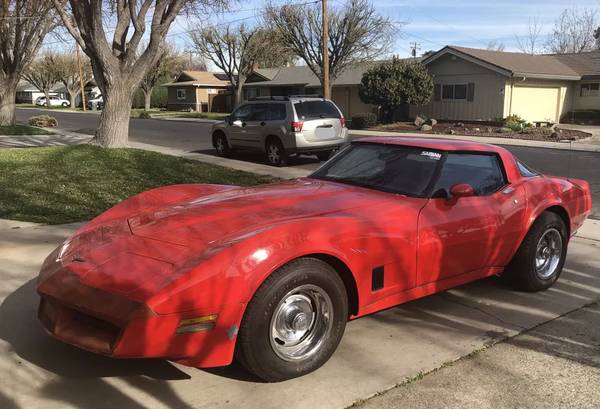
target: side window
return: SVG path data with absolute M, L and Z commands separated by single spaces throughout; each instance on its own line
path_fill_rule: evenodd
M 286 116 L 286 105 L 284 104 L 279 103 L 277 104 L 269 104 L 269 107 L 268 120 L 277 121 L 281 121 L 285 120 Z
M 267 121 L 268 119 L 268 114 L 270 107 L 271 104 L 254 104 L 253 107 L 251 116 L 247 119 L 250 121 Z
M 493 194 L 505 185 L 506 181 L 497 155 L 488 155 L 456 153 L 448 153 L 442 171 L 434 189 L 433 197 L 447 197 L 452 186 L 461 183 L 468 183 L 473 187 L 476 196 L 483 196 Z
M 252 113 L 252 106 L 251 104 L 247 104 L 241 106 L 232 113 L 232 117 L 234 121 L 235 120 L 247 121 L 250 117 Z
M 532 177 L 539 176 L 539 173 L 534 170 L 530 168 L 519 160 L 517 160 L 517 166 L 521 176 L 526 177 Z

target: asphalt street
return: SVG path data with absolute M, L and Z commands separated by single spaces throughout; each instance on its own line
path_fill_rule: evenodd
M 542 149 L 535 147 L 505 146 L 520 159 L 533 168 L 545 174 L 574 177 L 584 179 L 590 183 L 592 192 L 594 205 L 592 217 L 600 220 L 600 152 L 588 152 L 551 149 Z M 211 142 L 210 133 L 211 124 L 207 122 L 172 121 L 153 119 L 132 119 L 130 123 L 130 141 L 139 142 L 180 149 L 191 152 L 214 153 Z M 98 113 L 78 113 L 62 112 L 57 110 L 51 113 L 57 118 L 60 128 L 74 132 L 93 134 L 98 125 L 99 117 Z M 294 160 L 291 165 L 314 170 L 318 165 L 316 157 L 303 157 Z M 33 115 L 47 114 L 48 110 L 24 109 L 17 109 L 17 120 L 23 122 Z M 264 161 L 262 155 L 250 153 L 239 153 L 238 159 L 260 162 Z

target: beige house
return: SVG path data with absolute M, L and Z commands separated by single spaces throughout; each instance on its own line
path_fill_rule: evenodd
M 425 106 L 411 107 L 410 111 L 411 117 L 421 113 L 437 119 L 462 120 L 492 120 L 516 114 L 531 122 L 541 121 L 558 122 L 570 112 L 585 109 L 600 109 L 600 52 L 557 55 L 530 55 L 521 53 L 493 51 L 453 46 L 447 46 L 423 60 L 434 80 L 434 96 L 431 102 Z
M 306 66 L 296 66 L 271 69 L 256 69 L 248 78 L 244 86 L 244 99 L 249 99 L 255 97 L 321 94 L 322 90 L 318 77 Z M 353 114 L 363 112 L 372 112 L 377 109 L 370 104 L 365 104 L 360 100 L 358 92 L 359 86 L 363 73 L 378 62 L 359 64 L 346 70 L 332 82 L 332 99 L 341 110 L 346 118 L 351 118 Z
M 174 81 L 163 85 L 168 88 L 167 110 L 191 110 L 199 112 L 230 112 L 232 108 L 231 85 L 225 74 L 203 71 L 183 71 Z

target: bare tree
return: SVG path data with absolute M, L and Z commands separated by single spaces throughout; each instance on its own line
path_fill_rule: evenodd
M 66 28 L 90 59 L 95 79 L 104 99 L 104 106 L 100 118 L 100 123 L 95 136 L 95 142 L 106 147 L 121 147 L 127 145 L 129 119 L 133 96 L 145 75 L 158 60 L 168 31 L 176 17 L 187 7 L 193 7 L 208 11 L 223 5 L 227 0 L 68 0 L 69 8 L 60 0 L 52 1 Z M 115 28 L 108 32 L 104 19 L 108 19 Z M 140 45 L 143 38 L 147 38 L 147 45 L 142 51 Z
M 81 83 L 88 83 L 92 78 L 92 71 L 90 61 L 86 58 L 82 58 L 81 80 L 80 77 L 80 72 L 76 56 L 71 53 L 64 53 L 55 55 L 55 70 L 57 74 L 58 80 L 62 83 L 69 94 L 70 98 L 70 103 L 72 108 L 76 107 L 76 98 L 81 92 Z
M 242 102 L 242 92 L 245 81 L 254 68 L 261 54 L 269 48 L 260 40 L 264 38 L 261 31 L 255 28 L 250 28 L 244 24 L 235 26 L 231 25 L 211 27 L 198 32 L 192 31 L 191 38 L 198 53 L 206 59 L 210 60 L 221 70 L 225 73 L 235 90 L 235 106 Z
M 144 95 L 144 107 L 145 111 L 149 111 L 151 106 L 151 100 L 153 91 L 155 87 L 161 80 L 166 79 L 172 80 L 188 63 L 183 55 L 177 52 L 172 46 L 166 45 L 158 61 L 149 70 L 140 83 L 140 87 Z
M 56 21 L 56 16 L 52 9 L 52 4 L 45 0 L 3 0 L 0 4 L 0 125 L 13 125 L 15 121 L 15 101 L 17 85 L 23 73 L 33 60 L 46 34 L 54 28 Z
M 540 20 L 536 17 L 529 19 L 528 29 L 526 34 L 522 36 L 515 36 L 517 46 L 521 52 L 528 54 L 533 55 L 539 52 L 541 39 L 541 35 L 542 25 Z
M 50 107 L 49 102 L 51 89 L 54 87 L 59 80 L 58 72 L 55 65 L 56 59 L 56 54 L 51 52 L 45 52 L 44 54 L 36 58 L 28 67 L 24 72 L 22 77 L 44 93 L 46 100 L 46 102 Z
M 496 40 L 492 40 L 488 42 L 486 49 L 492 51 L 504 51 L 505 49 L 505 44 Z
M 329 12 L 328 38 L 329 68 L 331 83 L 347 68 L 352 65 L 377 58 L 387 53 L 393 43 L 392 39 L 396 31 L 396 27 L 391 20 L 378 14 L 372 4 L 367 0 L 349 0 L 340 8 L 334 9 Z M 290 51 L 302 59 L 323 84 L 322 68 L 323 64 L 322 29 L 321 4 L 299 5 L 290 4 L 283 6 L 276 6 L 271 4 L 267 6 L 265 14 L 268 25 L 277 30 L 283 42 Z
M 546 47 L 549 51 L 557 54 L 572 53 L 578 53 L 594 49 L 596 42 L 594 36 L 595 29 L 597 28 L 597 11 L 590 9 L 583 9 L 573 8 L 564 10 L 555 22 L 554 27 L 547 40 Z

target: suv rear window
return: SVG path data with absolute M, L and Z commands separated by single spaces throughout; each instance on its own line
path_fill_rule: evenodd
M 316 101 L 303 101 L 294 103 L 294 107 L 299 119 L 335 118 L 340 119 L 341 115 L 339 111 L 334 104 L 328 101 L 314 100 Z

